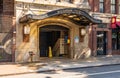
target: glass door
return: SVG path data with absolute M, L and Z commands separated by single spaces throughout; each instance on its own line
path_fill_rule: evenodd
M 98 31 L 97 34 L 97 55 L 106 55 L 106 45 L 107 41 L 106 36 L 106 32 L 104 31 Z

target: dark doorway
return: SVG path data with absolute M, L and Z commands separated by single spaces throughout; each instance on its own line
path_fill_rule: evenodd
M 68 37 L 68 29 L 64 27 L 61 26 L 57 26 L 53 25 L 54 26 L 48 25 L 50 26 L 45 26 L 40 28 L 39 31 L 40 29 L 39 34 L 39 43 L 40 57 L 48 57 L 49 53 L 49 47 L 53 48 L 52 49 L 52 55 L 53 57 L 58 56 L 56 55 L 61 53 L 57 51 L 59 50 L 60 52 L 61 46 L 60 47 L 61 43 L 64 48 L 65 44 L 65 40 L 64 40 L 67 35 Z M 59 41 L 62 39 L 63 39 L 63 42 Z M 65 54 L 65 52 L 62 53 Z
M 52 49 L 53 47 L 54 46 L 56 41 L 57 41 L 58 38 L 60 38 L 60 32 L 58 31 L 50 31 L 52 32 L 48 31 L 50 32 L 46 31 L 48 32 L 40 32 L 40 56 L 43 57 L 48 57 L 48 53 L 49 47 L 50 45 Z
M 106 46 L 107 42 L 106 33 L 105 31 L 98 31 L 97 34 L 97 55 L 106 55 Z

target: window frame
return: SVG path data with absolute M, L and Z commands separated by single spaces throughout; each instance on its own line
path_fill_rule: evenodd
M 99 0 L 99 12 L 104 13 L 104 0 Z M 102 7 L 101 8 L 101 6 L 102 6 Z
M 116 12 L 116 0 L 111 0 L 111 2 L 110 13 L 115 14 Z

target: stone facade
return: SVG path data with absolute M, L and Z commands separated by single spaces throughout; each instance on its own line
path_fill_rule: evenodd
M 23 42 L 23 35 L 22 30 L 23 32 L 23 25 L 24 27 L 25 23 L 19 23 L 19 18 L 20 18 L 26 14 L 34 14 L 38 15 L 46 13 L 53 10 L 64 8 L 70 8 L 68 7 L 74 8 L 78 7 L 88 12 L 90 9 L 88 3 L 88 2 L 82 0 L 78 2 L 73 2 L 72 4 L 68 2 L 59 2 L 45 1 L 41 2 L 40 0 L 36 0 L 33 2 L 29 0 L 29 2 L 26 1 L 16 0 L 16 22 L 17 20 L 16 29 L 17 29 L 16 32 L 17 37 L 16 38 L 16 45 L 15 60 L 21 62 L 30 61 L 29 55 L 29 51 L 33 51 L 35 55 L 34 54 L 33 60 L 35 61 L 39 60 L 40 57 L 38 56 L 40 55 L 39 52 L 39 34 L 38 29 L 42 26 L 46 25 L 47 24 L 43 22 L 51 21 L 51 23 L 48 23 L 47 25 L 50 25 L 52 23 L 55 23 L 56 20 L 56 26 L 57 24 L 57 23 L 62 25 L 63 26 L 64 26 L 70 30 L 70 39 L 71 43 L 70 44 L 70 48 L 69 57 L 72 58 L 76 59 L 83 58 L 87 58 L 91 55 L 91 51 L 88 45 L 88 33 L 86 34 L 84 40 L 83 38 L 83 42 L 77 43 L 75 43 L 75 37 L 79 37 L 79 32 L 80 32 L 79 28 L 84 26 L 78 26 L 75 24 L 69 21 L 63 19 L 57 18 L 46 19 L 42 21 L 38 21 L 31 23 L 29 23 L 30 27 L 30 38 L 29 42 Z M 84 4 L 84 5 L 81 4 L 85 3 Z M 52 22 L 53 20 L 55 22 Z M 81 50 L 80 48 L 81 46 Z M 67 5 L 64 5 L 65 4 Z M 85 45 L 82 45 L 83 44 Z

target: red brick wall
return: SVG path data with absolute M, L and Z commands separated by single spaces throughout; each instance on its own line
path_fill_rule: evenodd
M 116 13 L 119 14 L 119 2 L 120 0 L 116 0 Z
M 14 15 L 14 0 L 3 0 L 3 14 L 6 15 Z
M 1 30 L 2 28 L 1 32 L 11 32 L 12 27 L 13 23 L 12 20 L 13 22 L 12 16 L 7 15 L 3 15 L 2 18 L 2 25 Z
M 105 13 L 110 13 L 110 9 L 111 3 L 110 5 L 110 0 L 105 0 L 104 4 L 105 8 Z
M 94 12 L 99 12 L 99 0 L 88 0 L 89 2 L 90 8 L 91 6 L 91 11 Z
M 0 23 L 1 24 L 0 27 L 1 28 L 0 32 L 10 32 L 11 28 L 13 24 L 12 20 L 13 21 L 12 17 L 13 19 L 14 13 L 14 0 L 0 0 L 0 2 L 3 2 L 3 6 L 1 3 L 2 11 L 2 13 L 0 15 L 0 20 L 1 18 Z
M 91 6 L 91 11 L 94 12 L 99 12 L 99 0 L 88 0 L 89 2 L 90 8 Z M 105 13 L 110 13 L 110 8 L 111 4 L 110 0 L 104 0 L 104 9 Z M 116 14 L 120 13 L 119 12 L 119 0 L 116 0 Z
M 99 12 L 99 0 L 94 0 L 94 12 Z
M 93 6 L 94 2 L 93 1 L 95 0 L 88 0 L 89 4 L 91 8 L 91 11 L 94 12 L 94 8 L 93 10 L 94 4 Z

